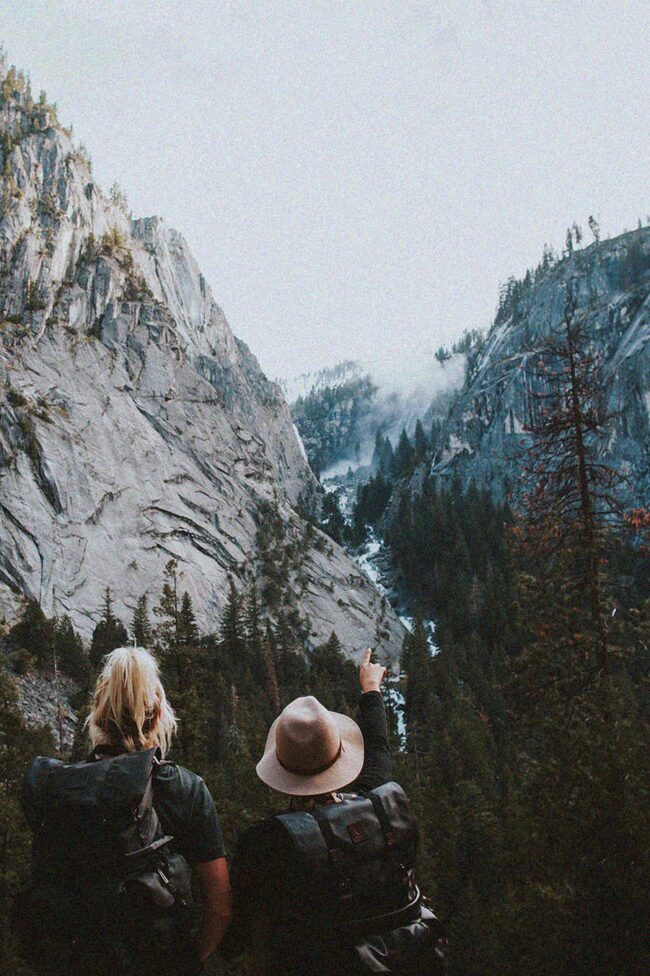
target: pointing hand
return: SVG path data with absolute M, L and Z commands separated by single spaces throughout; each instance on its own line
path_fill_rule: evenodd
M 359 678 L 362 692 L 379 691 L 387 669 L 383 665 L 371 662 L 371 657 L 373 652 L 372 648 L 368 648 L 365 652 L 360 667 Z

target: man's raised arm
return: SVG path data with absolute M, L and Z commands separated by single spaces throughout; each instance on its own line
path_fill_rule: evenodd
M 360 716 L 359 724 L 363 734 L 365 751 L 364 762 L 360 775 L 349 788 L 352 792 L 365 793 L 392 779 L 392 763 L 388 735 L 388 727 L 385 707 L 381 692 L 381 685 L 386 675 L 386 667 L 371 661 L 372 648 L 365 651 L 360 667 L 359 678 L 362 693 L 359 704 Z

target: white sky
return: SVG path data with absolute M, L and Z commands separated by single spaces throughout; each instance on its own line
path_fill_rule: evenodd
M 10 60 L 30 73 L 33 87 L 58 103 L 60 117 L 90 149 L 99 184 L 121 183 L 135 216 L 158 213 L 185 235 L 235 332 L 247 341 L 270 376 L 288 375 L 353 357 L 385 361 L 404 371 L 466 328 L 490 323 L 500 282 L 538 262 L 545 240 L 560 249 L 568 223 L 597 214 L 605 233 L 619 233 L 650 213 L 648 187 L 650 96 L 650 2 L 646 0 L 467 0 L 310 2 L 211 2 L 207 0 L 0 0 L 0 35 Z

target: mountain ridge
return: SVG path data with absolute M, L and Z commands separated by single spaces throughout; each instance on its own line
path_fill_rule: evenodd
M 539 274 L 537 282 L 529 275 L 507 297 L 484 341 L 470 349 L 471 366 L 462 389 L 455 395 L 430 463 L 430 473 L 443 480 L 457 474 L 466 485 L 470 479 L 502 498 L 517 477 L 517 459 L 527 438 L 524 429 L 531 418 L 540 389 L 537 362 L 541 342 L 562 320 L 568 289 L 575 296 L 575 314 L 583 319 L 588 351 L 601 359 L 606 401 L 612 416 L 612 431 L 603 457 L 630 480 L 630 500 L 646 503 L 650 495 L 650 228 L 642 227 L 573 252 Z

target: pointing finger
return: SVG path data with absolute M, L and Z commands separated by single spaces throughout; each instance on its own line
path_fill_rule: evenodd
M 372 648 L 368 648 L 365 652 L 362 661 L 362 665 L 366 665 L 370 663 L 371 656 L 372 654 Z

